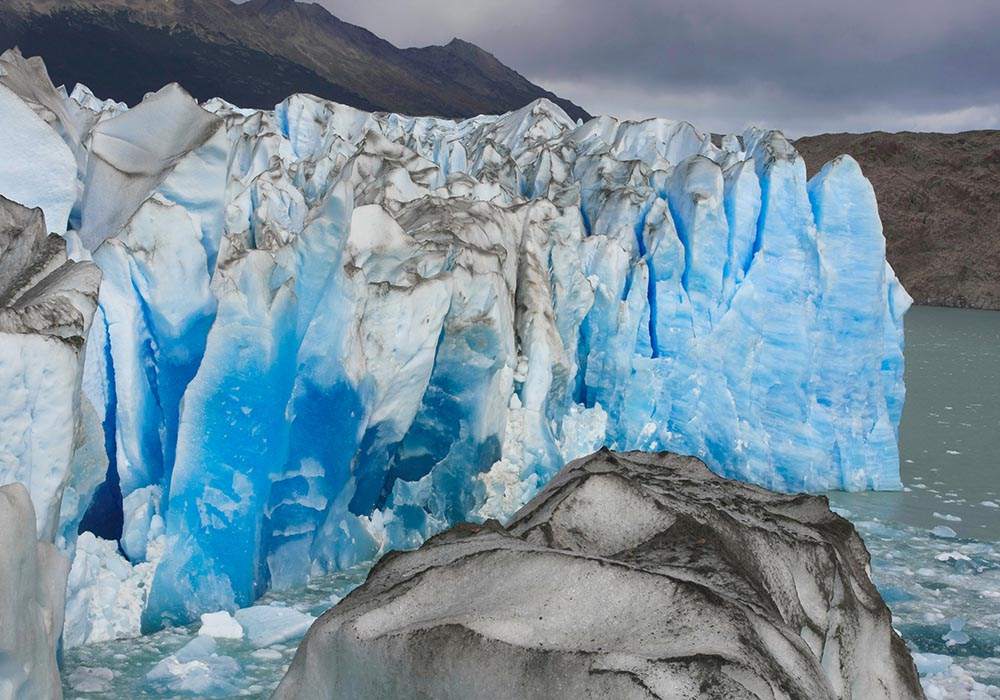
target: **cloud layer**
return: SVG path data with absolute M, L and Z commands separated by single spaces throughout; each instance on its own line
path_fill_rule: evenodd
M 617 0 L 508 0 L 500 4 L 491 0 L 321 0 L 339 18 L 359 24 L 402 46 L 444 43 L 457 36 L 480 45 L 529 78 L 593 111 L 632 118 L 658 115 L 688 120 L 713 131 L 737 131 L 752 123 L 782 128 L 793 135 L 838 131 L 957 130 L 1000 127 L 1000 3 L 995 0 L 841 0 L 832 3 L 809 0 Z

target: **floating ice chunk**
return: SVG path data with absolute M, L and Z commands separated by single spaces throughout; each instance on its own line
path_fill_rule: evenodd
M 276 649 L 270 648 L 263 648 L 251 652 L 250 656 L 255 659 L 267 661 L 274 661 L 282 658 L 282 653 Z
M 960 645 L 964 645 L 970 641 L 969 635 L 963 631 L 957 630 L 951 630 L 941 638 L 946 641 L 946 646 L 950 647 Z
M 950 522 L 961 522 L 962 518 L 961 517 L 949 514 L 944 514 L 936 512 L 933 512 L 933 517 Z
M 218 654 L 217 644 L 213 638 L 208 636 L 198 636 L 175 653 L 160 661 L 146 676 L 154 688 L 197 697 L 234 695 L 240 690 L 240 677 L 242 669 L 237 661 L 231 657 Z
M 982 501 L 979 505 L 986 507 L 996 509 L 1000 508 L 1000 504 L 992 501 Z
M 284 642 L 296 640 L 304 635 L 316 618 L 291 608 L 274 605 L 261 605 L 238 610 L 235 614 L 235 620 L 245 628 L 247 639 L 254 648 L 269 647 Z
M 964 645 L 970 641 L 970 637 L 964 630 L 966 623 L 964 619 L 956 617 L 951 619 L 950 624 L 950 630 L 941 638 L 946 641 L 946 646 L 950 647 L 958 645 Z
M 951 561 L 971 561 L 970 557 L 965 555 L 960 552 L 945 552 L 947 553 L 942 553 L 935 556 L 935 560 L 944 562 Z
M 201 614 L 201 619 L 202 625 L 199 631 L 199 635 L 207 635 L 215 638 L 238 639 L 242 639 L 244 635 L 244 630 L 240 623 L 235 619 L 226 611 L 218 611 L 220 612 Z
M 976 681 L 970 673 L 957 664 L 953 663 L 941 671 L 922 677 L 921 681 L 927 700 L 993 700 L 1000 697 L 1000 687 L 984 684 Z
M 946 538 L 954 538 L 958 536 L 955 530 L 947 526 L 937 526 L 931 529 L 931 533 L 937 537 Z
M 111 669 L 102 667 L 93 668 L 79 667 L 69 674 L 67 681 L 70 687 L 76 692 L 89 693 L 104 693 L 111 690 L 115 674 Z
M 921 675 L 937 674 L 945 670 L 952 665 L 953 661 L 951 657 L 945 655 L 929 653 L 913 653 L 913 659 Z

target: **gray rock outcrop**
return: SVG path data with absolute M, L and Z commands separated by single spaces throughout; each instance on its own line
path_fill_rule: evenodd
M 495 522 L 457 525 L 413 552 L 388 554 L 375 566 L 366 583 L 313 624 L 275 696 L 275 700 L 368 699 L 500 700 L 610 698 L 621 700 L 659 698 L 842 700 L 910 700 L 923 697 L 914 665 L 868 572 L 869 555 L 852 525 L 829 510 L 825 497 L 781 495 L 714 475 L 698 459 L 670 454 L 612 453 L 605 450 L 567 465 L 505 528 Z

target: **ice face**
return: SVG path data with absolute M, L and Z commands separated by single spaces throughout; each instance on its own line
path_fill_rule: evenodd
M 52 543 L 56 539 L 63 492 L 74 479 L 70 471 L 77 448 L 82 446 L 83 412 L 81 394 L 84 343 L 95 311 L 101 273 L 92 263 L 74 263 L 67 260 L 65 240 L 46 233 L 42 209 L 29 210 L 0 196 L 0 389 L 4 398 L 0 403 L 0 485 L 18 482 L 26 484 L 35 507 L 39 537 Z M 85 466 L 81 464 L 80 480 L 84 480 Z M 76 483 L 76 489 L 89 490 Z
M 389 548 L 410 548 L 454 522 L 471 517 L 506 516 L 525 503 L 566 460 L 602 446 L 696 454 L 719 473 L 782 490 L 897 488 L 896 432 L 902 405 L 902 317 L 910 301 L 888 267 L 873 191 L 852 159 L 840 158 L 807 183 L 804 163 L 781 133 L 753 129 L 715 144 L 690 124 L 659 119 L 635 123 L 604 117 L 579 126 L 544 99 L 509 114 L 456 121 L 367 113 L 304 95 L 292 96 L 273 111 L 243 110 L 216 99 L 199 106 L 177 86 L 168 86 L 129 111 L 78 88 L 54 106 L 50 84 L 22 65 L 10 113 L 57 115 L 42 124 L 76 156 L 78 185 L 66 240 L 83 242 L 105 274 L 83 371 L 83 392 L 94 409 L 83 445 L 105 446 L 106 480 L 93 486 L 104 466 L 87 457 L 69 482 L 74 498 L 54 517 L 71 549 L 75 523 L 122 548 L 128 559 L 93 555 L 86 560 L 129 568 L 120 581 L 153 580 L 141 604 L 145 629 L 251 604 L 267 588 L 303 585 L 313 576 L 371 559 Z M 84 591 L 101 576 L 80 564 L 80 609 L 113 607 Z
M 0 692 L 4 697 L 28 700 L 62 700 L 62 689 L 56 658 L 56 650 L 61 632 L 68 561 L 50 543 L 36 540 L 35 515 L 29 494 L 21 483 L 0 487 L 0 621 Z
M 0 111 L 4 116 L 4 127 L 0 132 L 0 160 L 5 164 L 0 173 L 0 191 L 5 196 L 28 207 L 43 209 L 45 230 L 60 233 L 65 232 L 76 195 L 76 164 L 73 154 L 57 133 L 8 87 L 0 83 Z

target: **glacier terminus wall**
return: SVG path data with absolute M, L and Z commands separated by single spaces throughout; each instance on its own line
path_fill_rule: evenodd
M 508 516 L 525 503 L 563 463 L 604 446 L 620 450 L 668 450 L 699 457 L 718 473 L 783 491 L 899 488 L 897 430 L 903 403 L 902 317 L 911 301 L 888 266 L 874 191 L 852 158 L 838 157 L 808 182 L 803 161 L 780 132 L 754 129 L 715 140 L 686 123 L 657 119 L 631 123 L 603 116 L 581 125 L 544 99 L 511 113 L 461 121 L 367 113 L 305 95 L 293 95 L 270 111 L 245 110 L 216 99 L 200 105 L 174 84 L 132 107 L 98 99 L 80 85 L 69 94 L 52 86 L 40 64 L 10 52 L 0 60 L 0 110 L 13 121 L 3 131 L 45 134 L 50 147 L 33 156 L 52 184 L 43 191 L 0 177 L 0 194 L 43 212 L 46 230 L 63 235 L 74 260 L 93 260 L 104 276 L 87 339 L 81 379 L 88 468 L 101 474 L 62 522 L 44 502 L 35 508 L 72 559 L 65 643 L 73 645 L 189 621 L 200 613 L 248 605 L 268 588 L 303 585 L 313 576 L 371 559 L 391 548 L 410 548 L 459 520 Z M 16 141 L 2 137 L 0 160 L 16 156 Z

